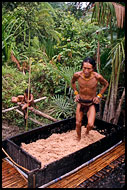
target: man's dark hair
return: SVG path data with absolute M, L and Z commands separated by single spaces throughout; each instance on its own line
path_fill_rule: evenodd
M 83 67 L 83 63 L 85 62 L 89 62 L 93 67 L 94 69 L 96 67 L 96 63 L 94 59 L 90 57 L 88 57 L 83 60 L 81 68 Z
M 25 89 L 25 93 L 28 94 L 28 89 L 29 88 Z M 29 91 L 30 95 L 31 93 L 31 88 Z

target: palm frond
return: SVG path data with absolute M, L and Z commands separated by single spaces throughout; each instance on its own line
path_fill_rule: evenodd
M 108 58 L 108 59 L 113 56 L 114 58 L 116 54 L 116 51 L 117 53 L 120 45 L 121 47 L 121 52 L 119 56 L 120 56 L 124 57 L 122 58 L 125 59 L 125 48 L 124 50 L 125 37 L 121 39 L 120 39 L 118 43 L 111 49 L 110 54 Z
M 75 110 L 74 103 L 71 103 L 70 99 L 68 97 L 60 95 L 56 95 L 52 97 L 51 105 L 51 109 L 54 109 L 53 115 L 54 114 L 56 118 L 61 119 L 71 117 L 74 115 Z
M 118 28 L 123 28 L 123 25 L 125 17 L 125 7 L 117 3 L 113 2 L 112 3 L 114 6 L 117 20 L 117 24 Z
M 109 22 L 110 23 L 111 23 L 111 19 L 114 20 L 116 19 L 117 20 L 117 24 L 118 28 L 123 28 L 123 25 L 125 17 L 125 7 L 117 3 L 113 2 L 96 2 L 94 6 L 93 12 L 91 20 L 93 23 L 94 19 L 95 21 L 96 19 L 99 24 L 103 24 L 107 22 L 107 26 Z

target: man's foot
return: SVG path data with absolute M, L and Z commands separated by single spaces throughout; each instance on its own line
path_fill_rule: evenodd
M 78 142 L 81 140 L 81 137 L 77 136 L 76 139 Z
M 88 126 L 90 127 L 86 127 L 86 135 L 88 135 L 90 130 L 94 129 L 93 128 L 93 126 Z
M 86 130 L 85 134 L 88 135 L 89 133 L 89 131 L 87 127 Z

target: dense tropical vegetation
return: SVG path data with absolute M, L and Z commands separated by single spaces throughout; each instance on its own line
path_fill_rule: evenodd
M 121 112 L 124 108 L 125 104 L 125 84 L 124 80 L 125 66 L 125 26 L 124 22 L 125 10 L 124 3 L 103 2 L 89 3 L 87 7 L 83 9 L 80 2 L 74 2 L 66 4 L 63 2 L 3 2 L 2 5 L 2 110 L 13 106 L 15 105 L 11 101 L 11 97 L 23 94 L 25 89 L 29 86 L 31 89 L 35 99 L 45 96 L 48 98 L 40 102 L 36 103 L 36 108 L 58 119 L 63 119 L 74 116 L 76 106 L 72 89 L 70 84 L 73 73 L 81 69 L 81 64 L 84 58 L 88 56 L 95 58 L 97 65 L 97 72 L 101 73 L 109 82 L 110 85 L 103 98 L 100 105 L 101 107 L 100 118 L 113 123 L 117 123 Z M 19 126 L 24 125 L 23 118 L 14 110 L 3 114 L 3 118 L 12 122 Z M 45 119 L 35 116 L 30 113 L 31 117 L 35 117 L 39 120 L 45 123 L 50 122 Z M 33 123 L 28 124 L 33 127 Z

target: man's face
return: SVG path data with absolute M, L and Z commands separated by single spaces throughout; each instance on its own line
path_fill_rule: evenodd
M 91 73 L 92 71 L 93 73 L 93 68 L 92 64 L 91 64 L 88 62 L 84 62 L 83 65 L 82 70 L 83 68 L 83 73 L 84 73 L 86 78 L 90 77 Z

